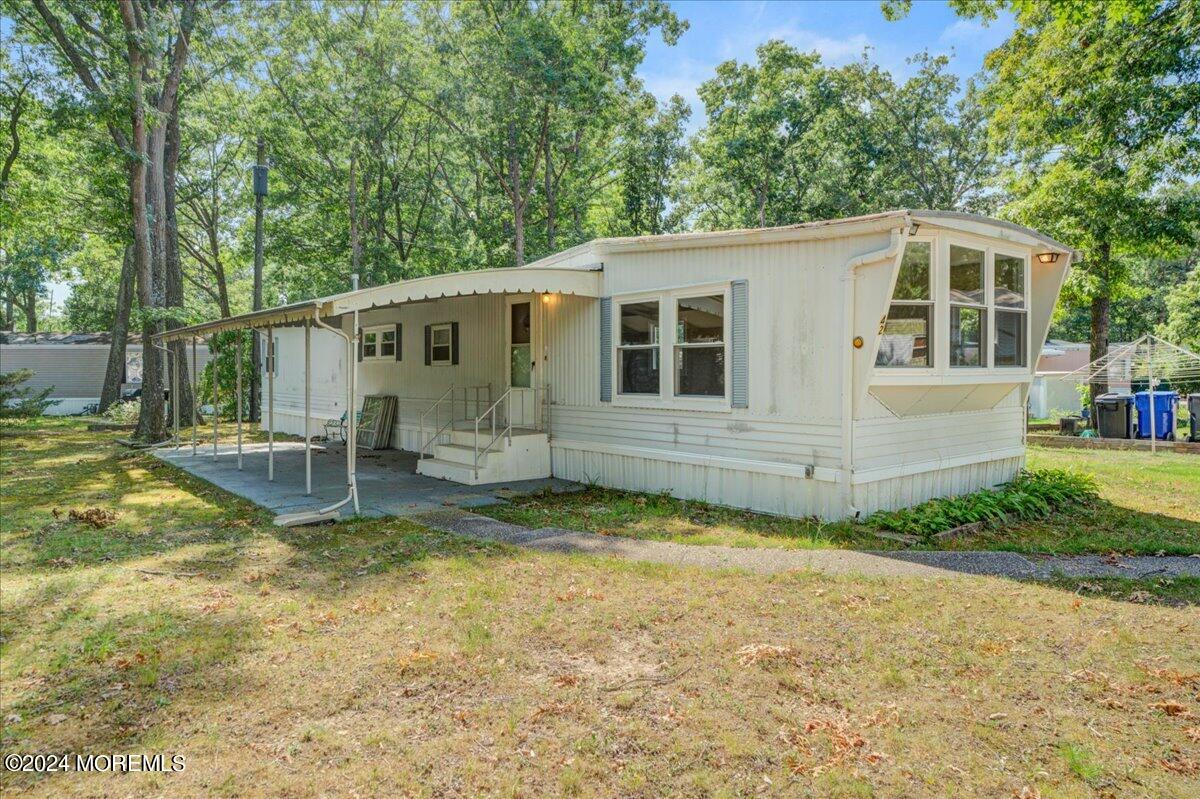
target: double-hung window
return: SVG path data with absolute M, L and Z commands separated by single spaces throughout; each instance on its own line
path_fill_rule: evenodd
M 453 326 L 447 323 L 432 325 L 430 329 L 430 364 L 434 366 L 447 366 L 453 364 Z
M 997 367 L 1024 367 L 1028 365 L 1027 304 L 1025 293 L 1025 261 L 1023 257 L 996 253 L 994 257 L 995 350 L 993 364 Z
M 725 294 L 701 296 L 681 298 L 676 301 L 676 314 L 674 354 L 674 391 L 676 396 L 725 397 Z
M 876 366 L 891 367 L 933 367 L 932 333 L 934 313 L 934 304 L 932 290 L 932 243 L 928 241 L 910 241 L 906 245 L 891 303 L 881 331 L 881 340 L 876 359 Z
M 618 392 L 624 395 L 659 395 L 661 390 L 660 347 L 660 301 L 654 300 L 623 303 L 619 306 L 619 338 L 617 361 L 619 381 Z
M 396 332 L 394 326 L 367 328 L 363 329 L 362 356 L 364 360 L 371 359 L 381 359 L 394 360 L 396 353 Z
M 986 254 L 983 250 L 951 244 L 949 248 L 949 309 L 950 315 L 949 366 L 954 367 L 987 367 L 987 332 L 988 328 L 986 282 Z

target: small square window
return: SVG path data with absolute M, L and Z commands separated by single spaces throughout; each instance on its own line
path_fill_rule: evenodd
M 436 365 L 450 365 L 452 361 L 452 336 L 451 325 L 447 324 L 431 326 L 431 364 Z
M 395 329 L 384 331 L 380 334 L 379 341 L 379 353 L 381 357 L 394 358 L 396 345 L 395 338 Z
M 364 359 L 377 357 L 378 344 L 377 341 L 377 333 L 373 332 L 364 332 L 362 346 L 362 355 Z

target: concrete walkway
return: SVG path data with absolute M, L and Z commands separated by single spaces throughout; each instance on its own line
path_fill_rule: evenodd
M 296 441 L 275 442 L 274 481 L 268 482 L 267 445 L 260 442 L 243 446 L 243 469 L 237 469 L 236 447 L 222 442 L 214 459 L 211 443 L 199 447 L 194 457 L 190 446 L 154 450 L 154 456 L 280 515 L 329 505 L 346 497 L 345 450 L 341 444 L 314 446 L 312 461 L 312 495 L 305 495 L 304 445 Z M 553 478 L 476 486 L 469 486 L 415 474 L 417 456 L 413 453 L 395 450 L 359 451 L 357 470 L 361 516 L 409 516 L 451 505 L 462 508 L 478 507 L 504 502 L 509 497 L 547 490 L 557 493 L 581 489 L 578 484 Z
M 502 541 L 536 550 L 607 555 L 638 561 L 670 565 L 741 569 L 766 574 L 797 570 L 810 570 L 831 574 L 859 574 L 881 576 L 948 577 L 976 575 L 1026 579 L 1049 579 L 1056 576 L 1141 578 L 1191 576 L 1200 577 L 1200 557 L 1186 557 L 1026 556 L 1009 552 L 977 551 L 903 551 L 799 550 L 690 545 L 595 534 L 550 527 L 534 530 L 460 510 L 446 509 L 414 516 L 414 520 L 433 528 L 474 538 Z

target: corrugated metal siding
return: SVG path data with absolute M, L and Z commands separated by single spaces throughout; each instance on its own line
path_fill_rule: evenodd
M 30 368 L 35 374 L 24 386 L 38 391 L 53 386 L 50 397 L 85 399 L 91 402 L 98 402 L 103 385 L 109 352 L 108 345 L 71 344 L 47 345 L 0 345 L 0 371 L 7 372 Z M 208 360 L 207 347 L 198 347 L 199 362 L 202 369 Z M 128 345 L 126 354 L 140 352 L 141 345 Z M 188 367 L 190 371 L 191 362 L 189 349 Z M 59 412 L 72 412 L 60 407 Z
M 854 469 L 858 471 L 916 463 L 922 463 L 1009 449 L 1023 445 L 1022 429 L 1024 418 L 1017 392 L 1012 391 L 992 410 L 956 412 L 897 418 L 886 411 L 878 412 L 879 403 L 871 397 L 864 410 L 871 414 L 870 418 L 856 420 L 854 430 Z
M 552 466 L 554 475 L 566 479 L 641 492 L 667 492 L 677 497 L 695 499 L 731 506 L 796 517 L 815 515 L 828 519 L 837 518 L 841 511 L 837 486 L 833 483 L 708 466 L 685 464 L 636 456 L 621 455 L 556 448 L 552 446 Z
M 934 470 L 915 475 L 888 479 L 855 485 L 853 489 L 854 503 L 865 515 L 880 510 L 893 510 L 918 504 L 935 497 L 960 495 L 983 488 L 992 487 L 1012 479 L 1024 464 L 1024 457 L 1010 457 L 970 465 Z
M 606 408 L 586 408 L 551 405 L 551 432 L 554 437 L 577 442 L 594 442 L 611 446 L 632 446 L 674 450 L 712 456 L 834 467 L 838 465 L 840 456 L 840 434 L 837 426 L 812 424 L 796 421 L 786 422 L 767 417 L 740 417 L 736 419 L 727 414 L 656 410 L 620 407 Z

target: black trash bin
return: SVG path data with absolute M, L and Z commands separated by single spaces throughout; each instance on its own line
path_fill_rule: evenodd
M 1189 440 L 1193 442 L 1200 442 L 1200 393 L 1193 393 L 1188 396 L 1187 401 L 1187 407 L 1190 419 L 1190 433 Z
M 1097 434 L 1102 438 L 1111 438 L 1128 439 L 1132 438 L 1132 405 L 1133 397 L 1129 395 L 1107 393 L 1095 398 L 1095 419 Z

